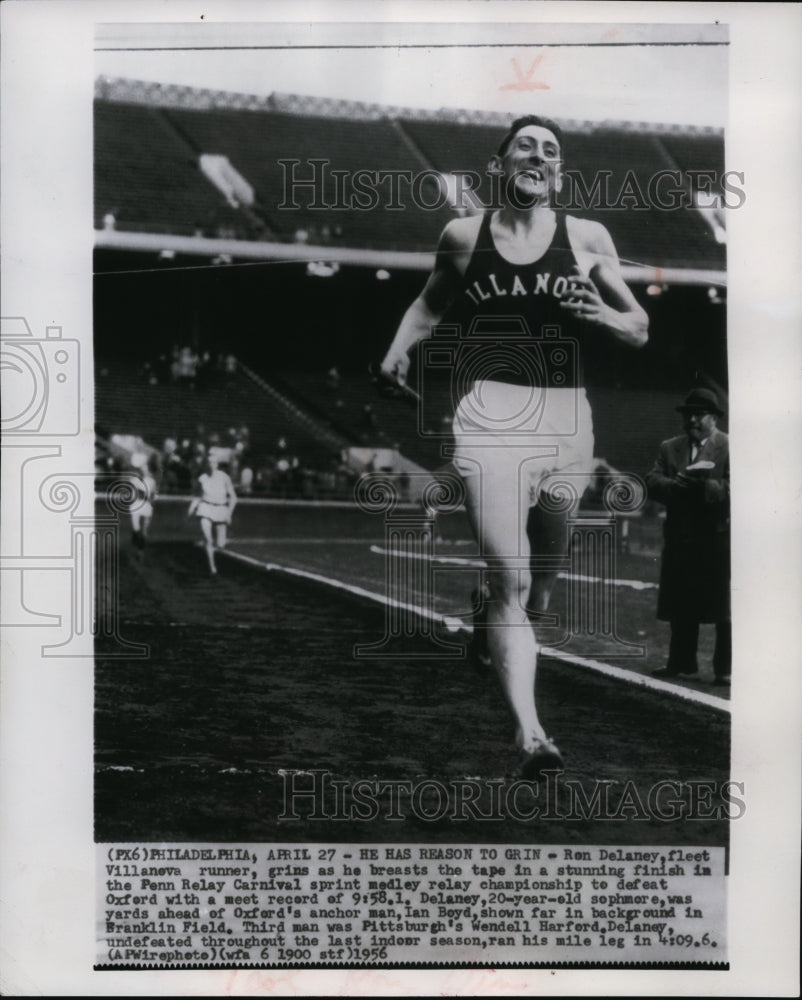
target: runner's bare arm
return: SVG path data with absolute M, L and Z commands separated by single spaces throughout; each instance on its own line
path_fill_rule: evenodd
M 434 268 L 420 294 L 407 309 L 381 366 L 382 373 L 402 385 L 406 383 L 410 360 L 410 351 L 420 341 L 430 336 L 432 327 L 441 320 L 458 290 L 459 275 L 456 258 L 464 249 L 464 240 L 458 224 L 464 220 L 453 220 L 444 230 L 438 246 Z
M 579 265 L 571 280 L 571 291 L 562 301 L 563 308 L 592 325 L 601 327 L 623 342 L 634 347 L 641 347 L 648 341 L 648 316 L 639 304 L 621 276 L 620 264 L 611 236 L 605 227 L 592 221 L 570 218 L 569 223 L 569 236 Z
M 202 498 L 202 485 L 200 480 L 196 480 L 194 486 L 194 494 L 187 512 L 187 516 L 192 516 L 198 508 Z
M 237 495 L 230 477 L 227 474 L 226 479 L 226 493 L 228 505 L 228 510 L 229 522 L 237 502 Z

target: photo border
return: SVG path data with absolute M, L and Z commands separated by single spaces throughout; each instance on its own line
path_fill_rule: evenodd
M 729 972 L 558 971 L 346 971 L 94 973 L 94 869 L 92 827 L 92 662 L 86 655 L 65 663 L 40 657 L 34 628 L 4 642 L 2 696 L 3 936 L 5 993 L 146 994 L 164 992 L 267 994 L 466 993 L 636 994 L 793 995 L 797 992 L 799 920 L 799 585 L 799 346 L 800 296 L 795 263 L 801 259 L 798 134 L 802 77 L 798 65 L 802 12 L 792 5 L 722 4 L 395 4 L 386 12 L 374 5 L 318 3 L 307 8 L 311 20 L 360 21 L 360 11 L 407 20 L 563 20 L 660 23 L 729 22 L 731 33 L 731 120 L 727 135 L 727 169 L 744 170 L 747 204 L 730 217 L 728 329 L 733 469 L 733 612 L 736 676 L 732 693 L 733 742 L 732 775 L 746 781 L 747 817 L 731 827 Z M 298 19 L 298 5 L 225 3 L 205 12 L 188 3 L 12 2 L 0 8 L 2 56 L 3 316 L 25 316 L 35 337 L 58 325 L 66 336 L 91 345 L 91 170 L 94 24 L 105 21 Z M 65 471 L 92 469 L 94 449 L 91 349 L 80 351 L 82 434 L 56 442 Z M 6 527 L 14 516 L 14 483 L 3 477 L 3 516 Z M 48 579 L 43 584 L 58 608 L 64 597 Z M 4 440 L 3 471 L 12 468 Z

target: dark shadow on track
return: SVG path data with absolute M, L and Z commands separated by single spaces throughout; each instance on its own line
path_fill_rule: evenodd
M 729 718 L 719 712 L 633 687 L 543 657 L 538 676 L 538 699 L 544 723 L 564 752 L 567 771 L 548 787 L 519 786 L 515 799 L 506 797 L 517 776 L 510 718 L 494 678 L 477 672 L 463 659 L 438 659 L 420 637 L 393 639 L 394 659 L 354 658 L 354 645 L 380 640 L 384 629 L 383 609 L 319 585 L 221 560 L 218 578 L 206 575 L 203 550 L 188 542 L 152 543 L 139 563 L 125 547 L 121 553 L 121 631 L 126 639 L 151 645 L 149 659 L 96 661 L 96 840 L 101 841 L 415 841 L 726 845 L 729 826 L 717 792 L 729 776 Z M 409 782 L 414 797 L 402 786 L 375 787 L 376 818 L 354 798 L 354 782 Z M 316 779 L 319 794 L 286 801 L 287 788 L 311 789 Z M 479 789 L 470 809 L 464 806 L 466 778 Z M 282 771 L 324 771 L 324 775 L 289 778 Z M 454 797 L 462 784 L 462 810 Z

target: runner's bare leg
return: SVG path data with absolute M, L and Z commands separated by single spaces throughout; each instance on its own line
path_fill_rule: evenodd
M 487 623 L 489 653 L 516 721 L 516 743 L 522 750 L 530 749 L 533 741 L 547 737 L 537 715 L 534 693 L 537 655 L 536 639 L 526 611 L 531 585 L 531 574 L 528 567 L 529 545 L 525 530 L 528 507 L 522 486 L 517 495 L 502 478 L 472 474 L 465 476 L 466 506 L 482 554 L 492 559 L 494 566 L 485 573 L 490 592 Z
M 543 567 L 536 564 L 537 557 L 549 557 L 549 561 L 563 555 L 567 548 L 567 514 L 564 510 L 556 512 L 545 509 L 540 504 L 530 509 L 527 527 L 527 534 L 534 557 L 532 568 L 532 585 L 527 609 L 534 613 L 545 613 L 548 609 L 551 595 L 557 576 L 558 570 L 556 566 Z
M 214 544 L 212 530 L 212 524 L 209 518 L 201 517 L 201 528 L 204 536 L 205 546 L 210 571 L 213 575 L 217 573 L 214 556 Z
M 217 548 L 221 549 L 221 550 L 225 548 L 227 540 L 227 525 L 224 523 L 219 523 L 216 525 L 217 539 Z

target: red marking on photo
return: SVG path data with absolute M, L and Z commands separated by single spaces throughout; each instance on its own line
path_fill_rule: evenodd
M 534 58 L 526 72 L 523 71 L 517 59 L 512 56 L 511 61 L 516 77 L 514 82 L 502 85 L 499 89 L 503 91 L 508 90 L 515 90 L 526 91 L 542 89 L 550 89 L 550 85 L 542 81 L 532 79 L 543 58 L 543 53 Z

